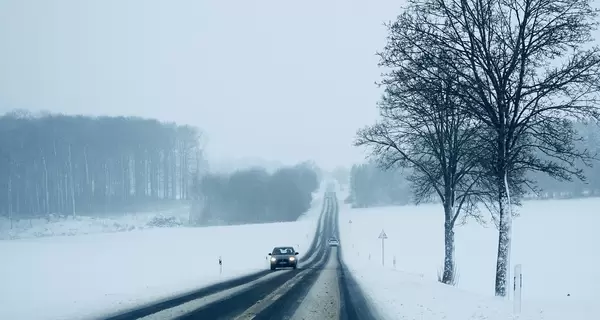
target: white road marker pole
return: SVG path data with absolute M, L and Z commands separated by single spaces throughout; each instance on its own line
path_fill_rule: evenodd
M 219 267 L 219 273 L 221 276 L 222 272 L 222 258 L 223 257 L 219 256 L 219 261 L 218 259 Z
M 388 238 L 383 228 L 378 238 L 381 239 L 382 243 L 382 266 L 386 265 L 385 264 L 384 253 L 385 253 L 384 246 L 384 240 Z
M 384 253 L 385 255 L 384 243 L 384 239 L 382 239 L 382 266 L 386 265 L 385 264 Z
M 514 270 L 514 274 L 513 287 L 514 293 L 513 297 L 514 303 L 514 313 L 517 314 L 521 312 L 522 287 L 522 268 L 521 264 L 516 264 Z
M 350 242 L 353 249 L 354 249 L 355 245 L 354 242 L 352 226 L 352 220 L 349 220 L 349 224 L 348 231 Z

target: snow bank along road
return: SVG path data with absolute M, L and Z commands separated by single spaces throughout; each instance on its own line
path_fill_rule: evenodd
M 338 223 L 338 202 L 334 192 L 328 192 L 325 196 L 316 234 L 306 255 L 300 262 L 297 270 L 264 271 L 210 286 L 194 292 L 106 318 L 111 320 L 136 319 L 156 320 L 161 319 L 234 319 L 238 320 L 263 319 L 290 319 L 294 320 L 309 319 L 377 319 L 355 281 L 347 270 L 342 260 L 341 251 L 337 248 L 328 246 L 327 239 L 332 236 L 339 238 Z M 281 245 L 285 245 L 284 238 Z

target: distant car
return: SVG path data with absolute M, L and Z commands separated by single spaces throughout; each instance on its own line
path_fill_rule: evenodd
M 271 258 L 270 259 L 270 266 L 271 270 L 275 270 L 278 268 L 287 268 L 292 267 L 290 268 L 297 269 L 298 260 L 296 256 L 300 253 L 295 251 L 293 247 L 275 247 L 272 252 L 268 254 Z
M 333 238 L 330 238 L 328 242 L 329 244 L 329 246 L 336 247 L 340 245 L 339 240 L 335 239 L 337 238 L 331 237 Z

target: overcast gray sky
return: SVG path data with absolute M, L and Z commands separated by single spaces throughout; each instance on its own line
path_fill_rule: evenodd
M 289 163 L 312 158 L 325 167 L 356 162 L 365 156 L 351 145 L 357 128 L 375 121 L 378 90 L 374 84 L 380 73 L 374 53 L 384 45 L 386 33 L 382 23 L 393 18 L 399 13 L 402 0 L 330 0 L 326 1 L 236 0 L 159 1 L 141 0 L 84 1 L 80 0 L 1 0 L 0 5 L 0 113 L 19 108 L 35 111 L 45 110 L 73 114 L 110 115 L 134 115 L 196 125 L 208 134 L 208 151 L 211 159 L 257 157 Z

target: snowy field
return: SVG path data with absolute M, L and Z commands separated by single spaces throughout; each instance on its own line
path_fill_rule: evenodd
M 0 241 L 0 319 L 85 319 L 121 310 L 267 268 L 267 253 L 275 246 L 281 244 L 279 239 L 286 239 L 286 243 L 297 247 L 301 257 L 312 241 L 323 199 L 319 196 L 314 201 L 313 208 L 296 222 L 233 226 L 190 228 L 158 228 L 125 232 L 55 237 L 50 237 Z M 218 259 L 220 255 L 223 260 L 223 273 L 219 273 Z
M 512 302 L 493 297 L 497 241 L 497 232 L 493 224 L 486 228 L 473 221 L 456 229 L 456 254 L 459 279 L 458 289 L 437 283 L 437 275 L 443 264 L 443 214 L 439 205 L 414 206 L 355 209 L 341 206 L 340 229 L 344 260 L 379 310 L 384 310 L 389 319 L 518 319 L 512 316 Z M 520 263 L 523 267 L 523 311 L 519 319 L 571 320 L 600 319 L 600 294 L 597 287 L 600 282 L 598 267 L 600 263 L 600 236 L 598 232 L 600 199 L 528 201 L 519 210 L 520 216 L 514 220 L 512 264 Z M 377 237 L 383 228 L 389 237 L 385 243 L 385 266 L 381 266 L 381 241 Z M 396 267 L 392 264 L 395 256 Z
M 56 236 L 69 236 L 90 234 L 120 232 L 147 229 L 167 226 L 171 227 L 187 225 L 189 218 L 189 213 L 190 207 L 186 205 L 178 205 L 168 209 L 160 210 L 153 210 L 145 212 L 137 212 L 122 214 L 103 215 L 105 217 L 95 217 L 79 215 L 75 217 L 69 216 L 51 216 L 47 218 L 39 218 L 16 220 L 10 221 L 4 217 L 0 217 L 0 240 L 34 238 Z

